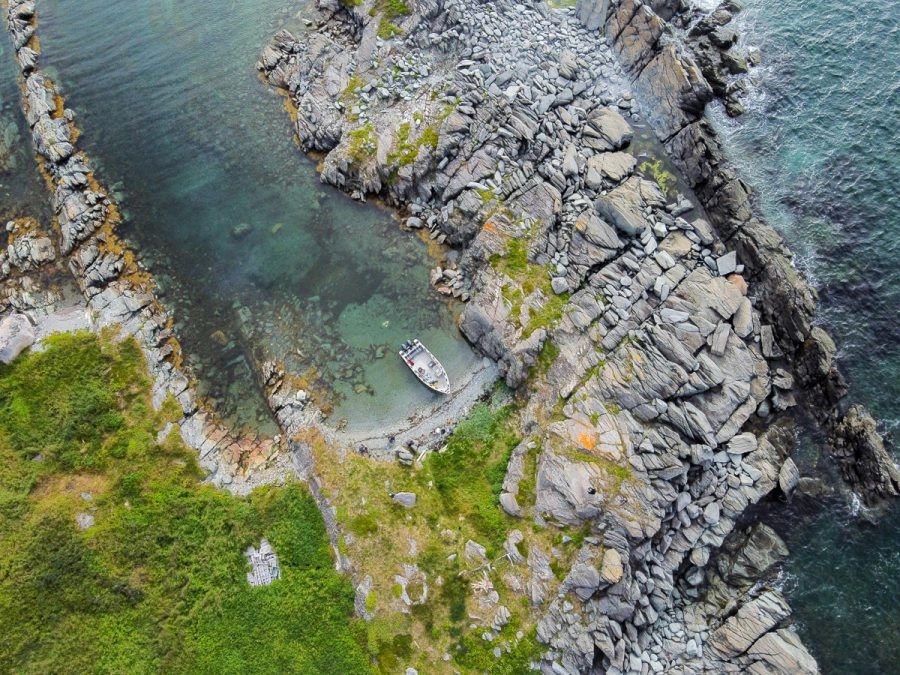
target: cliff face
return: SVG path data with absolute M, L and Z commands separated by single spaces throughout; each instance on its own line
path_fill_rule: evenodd
M 783 547 L 774 536 L 728 538 L 743 510 L 773 489 L 793 438 L 784 421 L 772 427 L 773 414 L 794 404 L 784 353 L 795 353 L 810 338 L 814 296 L 794 271 L 779 236 L 753 217 L 747 189 L 721 162 L 717 142 L 700 115 L 714 93 L 692 58 L 654 8 L 636 1 L 580 3 L 575 14 L 509 3 L 463 5 L 452 0 L 443 4 L 420 3 L 390 18 L 381 4 L 322 5 L 328 16 L 317 30 L 300 40 L 281 32 L 264 52 L 258 65 L 273 84 L 286 90 L 297 109 L 297 130 L 302 146 L 324 152 L 322 179 L 358 196 L 376 193 L 406 210 L 406 224 L 462 250 L 459 265 L 435 273 L 436 286 L 468 301 L 459 327 L 476 347 L 498 362 L 508 385 L 532 392 L 521 421 L 523 430 L 539 448 L 533 497 L 520 493 L 526 449 L 514 452 L 499 501 L 509 514 L 560 527 L 588 527 L 589 534 L 559 586 L 546 573 L 548 552 L 534 551 L 517 568 L 538 618 L 538 636 L 547 647 L 545 670 L 589 672 L 719 672 L 731 666 L 770 672 L 814 672 L 815 663 L 784 625 L 790 611 L 777 590 L 749 593 L 752 585 L 708 569 L 710 560 L 725 541 L 737 557 L 766 557 L 759 549 Z M 693 192 L 672 190 L 669 175 L 634 147 L 636 131 L 654 130 Z
M 746 267 L 745 275 L 753 285 L 757 308 L 774 333 L 763 335 L 764 355 L 772 360 L 784 357 L 784 367 L 795 373 L 809 409 L 831 436 L 846 479 L 870 505 L 900 494 L 900 484 L 896 479 L 898 470 L 884 451 L 883 442 L 869 413 L 859 407 L 852 415 L 843 413 L 840 403 L 848 388 L 834 361 L 836 347 L 825 330 L 815 326 L 815 292 L 792 266 L 791 254 L 778 234 L 753 214 L 750 191 L 728 166 L 714 133 L 702 114 L 705 103 L 715 94 L 725 99 L 726 106 L 735 104 L 733 83 L 711 63 L 710 51 L 716 47 L 723 62 L 744 57 L 728 51 L 737 38 L 726 26 L 740 6 L 727 0 L 707 16 L 689 12 L 678 2 L 656 2 L 652 9 L 638 0 L 608 3 L 579 0 L 578 17 L 603 30 L 624 63 L 631 63 L 634 87 L 650 109 L 660 111 L 652 124 L 668 153 L 692 187 L 722 239 L 735 250 Z M 654 10 L 675 19 L 685 30 L 678 30 L 660 19 Z M 732 75 L 746 72 L 746 67 L 733 70 Z M 715 84 L 707 85 L 705 75 Z M 848 461 L 850 455 L 859 461 Z

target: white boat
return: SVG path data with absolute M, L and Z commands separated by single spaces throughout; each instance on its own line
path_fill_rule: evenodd
M 401 347 L 399 354 L 406 364 L 421 382 L 434 391 L 444 394 L 449 392 L 450 385 L 449 378 L 444 368 L 432 353 L 417 339 L 413 339 L 404 343 Z

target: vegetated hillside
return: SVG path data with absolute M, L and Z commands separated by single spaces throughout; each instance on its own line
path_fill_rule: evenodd
M 353 673 L 369 671 L 362 645 L 364 631 L 352 617 L 353 592 L 349 581 L 335 572 L 320 514 L 303 484 L 258 489 L 244 500 L 201 483 L 200 468 L 176 431 L 158 436 L 178 410 L 171 400 L 154 412 L 142 354 L 133 339 L 118 342 L 110 335 L 82 333 L 53 336 L 44 351 L 25 354 L 10 366 L 0 366 L 0 672 L 256 672 Z M 267 536 L 279 556 L 283 577 L 268 587 L 250 588 L 245 576 L 249 566 L 241 553 Z

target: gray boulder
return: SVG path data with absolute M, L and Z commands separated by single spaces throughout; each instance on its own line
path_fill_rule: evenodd
M 664 196 L 655 184 L 637 177 L 632 177 L 616 188 L 605 195 L 600 196 L 595 203 L 595 207 L 599 215 L 627 235 L 635 236 L 641 233 L 647 224 L 644 214 L 645 210 L 648 206 L 660 206 L 665 204 Z
M 766 591 L 758 597 L 744 605 L 720 627 L 710 635 L 708 646 L 724 658 L 733 658 L 747 651 L 754 642 L 790 615 L 790 608 L 779 591 Z
M 392 499 L 396 502 L 408 508 L 415 506 L 417 500 L 415 494 L 410 492 L 401 492 L 392 494 Z
M 0 320 L 0 362 L 7 364 L 11 363 L 23 350 L 31 346 L 35 340 L 35 334 L 34 329 L 28 317 L 23 314 L 14 313 Z
M 633 130 L 623 117 L 612 108 L 601 108 L 592 112 L 589 116 L 583 132 L 583 140 L 584 145 L 595 150 L 608 151 L 618 150 L 628 145 L 633 138 Z
M 787 458 L 780 470 L 778 480 L 781 491 L 787 496 L 791 496 L 799 484 L 800 480 L 800 473 L 798 468 L 791 458 Z
M 588 30 L 596 30 L 604 27 L 609 13 L 609 0 L 578 0 L 576 7 L 576 16 Z

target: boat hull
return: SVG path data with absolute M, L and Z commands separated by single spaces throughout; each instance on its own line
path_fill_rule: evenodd
M 429 350 L 419 341 L 419 340 L 415 339 L 404 344 L 399 353 L 404 362 L 421 383 L 434 392 L 442 394 L 448 394 L 450 389 L 450 381 L 445 369 Z

